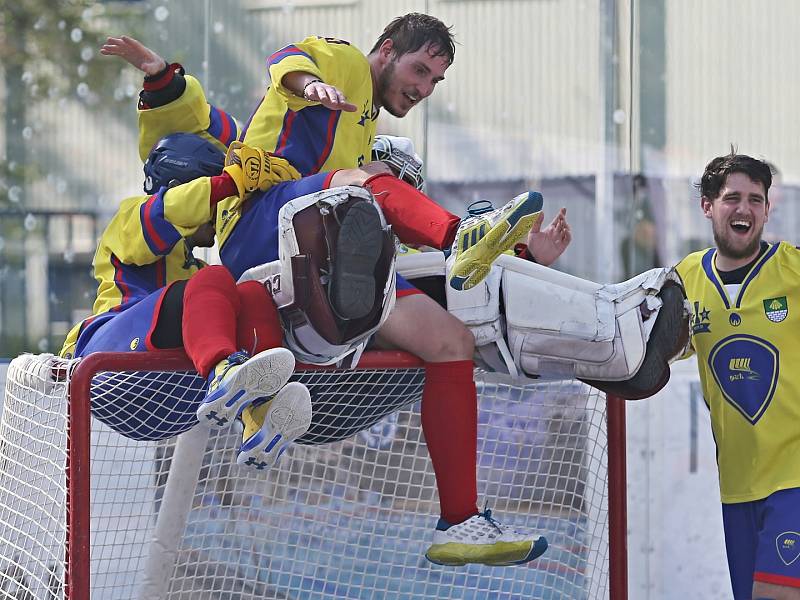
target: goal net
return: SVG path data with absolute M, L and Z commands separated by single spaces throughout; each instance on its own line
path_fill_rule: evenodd
M 80 361 L 66 361 L 47 355 L 22 355 L 9 364 L 0 427 L 0 599 L 27 600 L 255 599 L 356 598 L 530 598 L 567 599 L 625 597 L 624 459 L 624 406 L 575 381 L 521 383 L 478 372 L 476 378 L 479 394 L 478 488 L 480 497 L 505 523 L 544 534 L 551 545 L 543 556 L 523 567 L 443 567 L 424 559 L 439 514 L 435 480 L 421 433 L 418 407 L 425 373 L 419 361 L 404 353 L 367 352 L 357 370 L 309 368 L 294 375 L 312 391 L 313 425 L 272 470 L 260 471 L 235 465 L 235 452 L 242 438 L 235 428 L 217 433 L 199 426 L 172 439 L 156 442 L 131 442 L 88 414 L 108 410 L 104 420 L 125 417 L 114 414 L 114 398 L 126 393 L 146 402 L 156 390 L 192 411 L 204 385 L 182 352 L 96 354 Z

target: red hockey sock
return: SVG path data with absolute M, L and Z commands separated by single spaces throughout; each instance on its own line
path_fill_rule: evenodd
M 421 244 L 444 250 L 452 244 L 456 234 L 460 219 L 437 204 L 426 195 L 404 181 L 388 173 L 383 173 L 370 177 L 363 186 L 371 192 L 380 206 L 386 218 L 401 241 L 410 244 Z
M 237 318 L 240 308 L 240 302 L 233 277 L 226 268 L 218 265 L 204 268 L 197 272 L 188 282 L 185 288 L 182 325 L 184 348 L 201 377 L 207 377 L 215 365 L 238 349 L 236 342 Z
M 435 471 L 440 501 L 441 517 L 450 524 L 457 524 L 478 513 L 477 504 L 477 399 L 473 373 L 474 364 L 470 360 L 426 364 L 426 376 L 422 400 L 422 427 L 431 460 Z
M 256 281 L 249 281 L 237 285 L 236 290 L 240 300 L 241 308 L 237 328 L 237 343 L 238 347 L 251 353 L 255 354 L 268 349 L 282 346 L 282 331 L 277 309 L 272 297 L 266 290 L 262 284 Z

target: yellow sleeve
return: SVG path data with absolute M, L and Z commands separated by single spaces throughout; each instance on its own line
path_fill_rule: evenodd
M 211 141 L 225 153 L 229 142 L 238 138 L 239 127 L 233 118 L 212 106 L 207 101 L 201 84 L 195 77 L 185 75 L 186 87 L 182 95 L 174 101 L 157 108 L 138 110 L 139 152 L 141 160 L 145 161 L 156 142 L 166 135 L 177 132 L 194 133 Z M 215 124 L 221 129 L 225 127 L 230 131 L 226 134 L 219 133 L 217 138 L 214 134 Z M 212 115 L 221 120 L 221 125 L 212 122 Z
M 150 196 L 136 197 L 125 200 L 104 232 L 99 245 L 105 247 L 125 264 L 138 265 L 150 264 L 169 253 L 182 239 L 195 231 L 201 225 L 211 221 L 210 192 L 210 179 L 205 177 Z
M 324 82 L 336 87 L 348 97 L 353 95 L 351 77 L 354 72 L 362 72 L 355 65 L 365 62 L 366 58 L 360 50 L 346 42 L 329 38 L 309 37 L 298 43 L 287 46 L 271 55 L 268 60 L 271 85 L 278 94 L 287 102 L 289 109 L 295 110 L 318 103 L 309 102 L 290 91 L 283 85 L 283 78 L 286 74 L 299 71 L 309 73 Z

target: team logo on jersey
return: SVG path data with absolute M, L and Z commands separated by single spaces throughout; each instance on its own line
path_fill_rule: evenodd
M 725 338 L 717 343 L 709 353 L 708 364 L 715 380 L 725 400 L 744 416 L 751 424 L 755 424 L 761 418 L 768 407 L 776 389 L 778 377 L 779 352 L 774 346 L 765 340 L 751 335 L 737 334 Z
M 778 555 L 784 564 L 788 566 L 797 560 L 800 555 L 800 533 L 792 531 L 787 531 L 778 535 L 776 539 L 776 546 Z
M 140 340 L 139 336 L 135 338 L 130 341 L 130 349 L 132 350 L 136 350 L 137 346 L 138 347 Z
M 220 233 L 224 232 L 226 228 L 230 223 L 235 215 L 236 215 L 240 212 L 238 207 L 232 210 L 224 209 L 221 214 L 219 231 Z
M 737 313 L 732 313 L 729 317 L 729 322 L 731 326 L 737 327 L 741 324 L 742 320 L 740 315 Z
M 700 308 L 699 302 L 693 302 L 694 312 L 691 321 L 692 330 L 693 334 L 704 333 L 710 333 L 710 311 L 704 307 Z
M 771 322 L 778 323 L 783 321 L 788 315 L 788 304 L 786 296 L 773 298 L 763 300 L 764 309 L 767 317 Z

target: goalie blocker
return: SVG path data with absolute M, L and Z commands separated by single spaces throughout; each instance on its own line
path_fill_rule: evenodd
M 550 269 L 523 259 L 503 254 L 495 263 L 489 275 L 481 284 L 467 291 L 457 291 L 445 285 L 439 300 L 445 302 L 448 310 L 466 324 L 475 337 L 477 359 L 491 370 L 518 376 L 533 376 L 578 378 L 603 391 L 631 400 L 648 397 L 660 390 L 669 379 L 669 363 L 684 353 L 689 341 L 689 313 L 682 286 L 676 273 L 668 269 L 653 269 L 622 283 L 602 285 Z M 444 277 L 452 262 L 452 257 L 446 262 L 441 252 L 405 254 L 398 258 L 397 271 L 423 289 L 416 278 Z

